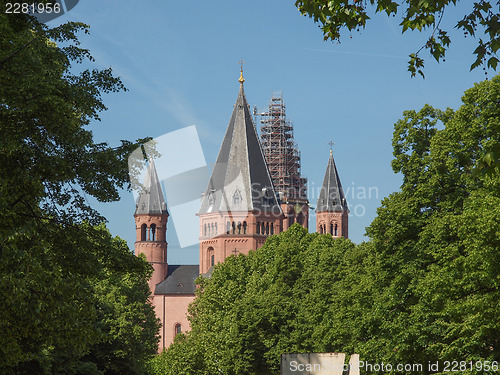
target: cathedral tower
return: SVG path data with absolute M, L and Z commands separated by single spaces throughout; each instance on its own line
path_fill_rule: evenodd
M 293 129 L 293 124 L 287 119 L 285 111 L 285 105 L 281 92 L 280 95 L 273 95 L 268 107 L 268 111 L 261 114 L 261 143 L 264 156 L 276 191 L 279 195 L 282 209 L 285 216 L 283 223 L 283 230 L 287 230 L 293 223 L 298 223 L 305 228 L 309 228 L 309 205 L 306 188 L 307 182 L 306 178 L 301 176 L 301 158 L 297 145 L 294 140 Z
M 316 231 L 321 234 L 329 233 L 334 237 L 343 237 L 348 238 L 348 215 L 349 211 L 338 173 L 335 164 L 332 150 L 330 150 L 330 155 L 324 179 L 319 198 L 317 202 L 316 215 Z
M 137 202 L 136 209 L 134 216 L 136 225 L 135 255 L 144 254 L 148 262 L 153 265 L 154 271 L 152 277 L 149 281 L 149 285 L 152 293 L 155 293 L 155 286 L 166 278 L 167 274 L 167 249 L 166 232 L 168 217 L 169 216 L 159 180 L 153 160 L 151 157 L 148 167 L 145 180 Z
M 223 262 L 225 258 L 233 254 L 243 253 L 245 254 L 262 246 L 268 236 L 282 231 L 282 223 L 283 215 L 263 154 L 245 95 L 243 85 L 244 79 L 241 71 L 239 92 L 206 192 L 203 196 L 199 213 L 200 221 L 200 273 L 206 273 L 216 263 Z

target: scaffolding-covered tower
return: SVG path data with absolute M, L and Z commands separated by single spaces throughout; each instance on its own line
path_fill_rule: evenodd
M 294 223 L 298 223 L 308 229 L 309 209 L 306 186 L 308 180 L 301 176 L 300 153 L 294 140 L 293 131 L 293 124 L 286 118 L 285 105 L 283 99 L 282 92 L 274 92 L 270 101 L 268 111 L 261 113 L 261 146 L 276 192 L 280 195 L 282 209 L 286 217 L 283 224 L 283 230 L 285 230 Z

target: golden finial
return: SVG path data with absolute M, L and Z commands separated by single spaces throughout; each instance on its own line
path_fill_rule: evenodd
M 243 60 L 244 59 L 240 59 L 240 61 L 238 62 L 240 65 L 240 77 L 238 81 L 242 84 L 245 80 L 243 76 L 243 64 L 247 62 L 243 61 Z

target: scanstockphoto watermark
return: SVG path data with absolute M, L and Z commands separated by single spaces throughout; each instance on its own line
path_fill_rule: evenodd
M 367 212 L 365 203 L 370 200 L 375 200 L 379 201 L 379 191 L 378 187 L 373 185 L 367 186 L 358 185 L 354 181 L 341 191 L 338 187 L 330 187 L 328 192 L 322 184 L 316 184 L 315 181 L 308 181 L 306 185 L 298 189 L 292 187 L 286 190 L 283 196 L 288 197 L 294 197 L 307 198 L 313 208 L 314 208 L 316 204 L 322 204 L 318 200 L 323 199 L 327 199 L 335 205 L 341 206 L 345 204 L 349 209 L 349 216 L 364 217 Z M 345 198 L 345 202 L 336 201 L 340 195 Z
M 349 217 L 364 217 L 367 212 L 365 203 L 368 201 L 373 200 L 379 201 L 379 191 L 378 187 L 373 185 L 367 186 L 359 185 L 352 181 L 351 184 L 344 187 L 342 192 L 339 192 L 336 187 L 331 187 L 329 193 L 329 199 L 334 200 L 339 194 L 343 194 L 346 200 L 346 204 L 349 209 Z M 313 181 L 308 181 L 307 187 L 308 191 L 308 198 L 312 205 L 316 204 L 318 200 L 324 192 L 322 184 L 317 184 Z
M 360 375 L 362 373 L 415 373 L 415 374 L 444 372 L 449 373 L 480 372 L 498 372 L 499 366 L 497 361 L 480 360 L 472 361 L 429 361 L 425 363 L 401 363 L 373 362 L 360 359 L 358 354 L 351 355 L 349 363 L 345 363 L 345 353 L 306 353 L 304 354 L 283 354 L 281 362 L 281 375 L 298 374 Z
M 47 1 L 25 1 L 21 2 L 17 1 L 12 1 L 6 2 L 3 11 L 6 14 L 24 14 L 34 16 L 39 22 L 44 23 L 48 22 L 68 12 L 76 6 L 79 2 L 79 0 L 49 0 Z

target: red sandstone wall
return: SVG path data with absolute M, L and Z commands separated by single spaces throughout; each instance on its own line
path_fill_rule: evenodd
M 163 323 L 160 332 L 159 353 L 173 342 L 175 335 L 175 328 L 176 324 L 181 324 L 182 332 L 189 331 L 190 327 L 187 318 L 187 313 L 188 305 L 195 299 L 194 295 L 155 295 L 153 301 L 156 314 Z

